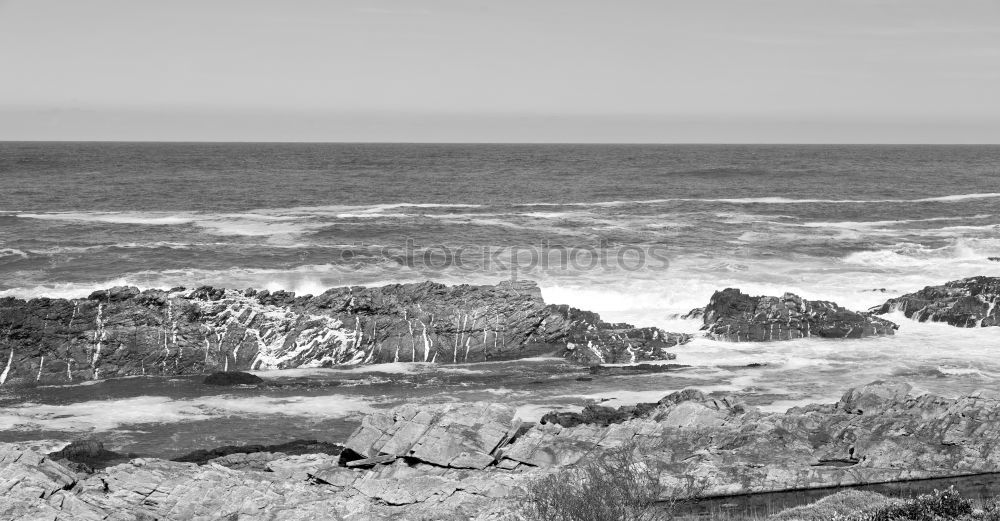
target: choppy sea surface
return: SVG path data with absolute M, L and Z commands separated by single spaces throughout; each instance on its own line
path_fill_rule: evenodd
M 700 324 L 675 317 L 705 303 L 715 290 L 735 286 L 753 294 L 795 293 L 861 310 L 924 286 L 973 275 L 999 276 L 1000 220 L 1000 146 L 747 146 L 0 143 L 0 296 L 80 297 L 107 286 L 127 284 L 144 288 L 207 285 L 280 289 L 315 294 L 333 286 L 422 281 L 492 284 L 512 276 L 539 281 L 545 300 L 600 312 L 605 319 L 694 333 Z M 895 337 L 845 341 L 802 340 L 753 344 L 731 344 L 699 339 L 676 350 L 681 370 L 652 375 L 602 377 L 551 359 L 446 367 L 401 363 L 360 369 L 289 371 L 264 375 L 297 385 L 267 389 L 210 389 L 195 378 L 139 378 L 32 389 L 0 389 L 0 439 L 64 440 L 95 435 L 120 448 L 159 456 L 232 442 L 278 442 L 302 436 L 341 442 L 364 412 L 401 403 L 483 400 L 513 403 L 528 420 L 554 408 L 573 409 L 593 400 L 615 405 L 649 401 L 686 387 L 737 395 L 772 411 L 807 402 L 833 402 L 847 387 L 880 378 L 902 377 L 920 390 L 952 396 L 997 384 L 1000 368 L 1000 329 L 956 329 L 890 316 L 902 326 Z

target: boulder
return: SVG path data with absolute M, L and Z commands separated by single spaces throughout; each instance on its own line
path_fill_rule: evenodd
M 1000 277 L 989 277 L 981 276 L 952 281 L 940 286 L 929 286 L 919 291 L 889 300 L 880 306 L 871 309 L 872 313 L 883 314 L 899 311 L 909 318 L 922 322 L 929 321 L 942 322 L 959 327 L 979 327 L 1000 326 Z
M 226 372 L 216 372 L 206 377 L 203 381 L 204 384 L 222 386 L 247 385 L 255 385 L 264 383 L 263 379 L 255 375 L 249 373 L 236 371 L 228 371 Z
M 788 292 L 781 297 L 765 296 L 749 296 L 737 289 L 729 288 L 715 293 L 705 310 L 702 329 L 713 339 L 736 342 L 776 341 L 810 337 L 829 338 L 859 338 L 893 334 L 898 325 L 867 313 L 853 312 L 828 301 L 809 301 Z

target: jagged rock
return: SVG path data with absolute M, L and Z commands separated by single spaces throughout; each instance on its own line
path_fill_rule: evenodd
M 423 408 L 412 405 L 406 405 L 388 412 L 371 414 L 363 419 L 362 424 L 345 443 L 345 448 L 364 458 L 372 458 L 384 455 L 408 458 L 443 467 L 483 469 L 494 462 L 493 452 L 517 427 L 514 417 L 516 410 L 511 406 L 499 404 L 481 404 L 470 406 L 448 404 Z
M 669 360 L 677 357 L 664 350 L 689 342 L 692 335 L 676 333 L 666 333 L 656 327 L 636 328 L 628 324 L 603 322 L 596 313 L 583 311 L 563 305 L 547 307 L 551 312 L 562 319 L 557 324 L 568 323 L 568 329 L 564 336 L 566 344 L 566 357 L 581 363 L 595 364 L 612 363 L 633 363 L 646 360 Z
M 236 371 L 229 371 L 225 372 L 217 372 L 207 376 L 202 383 L 209 385 L 225 386 L 242 385 L 255 385 L 264 383 L 263 379 L 255 375 L 249 373 Z
M 876 315 L 900 311 L 907 317 L 922 322 L 928 321 L 941 322 L 960 327 L 977 327 L 1000 326 L 1000 277 L 989 277 L 981 276 L 952 281 L 940 286 L 929 286 L 919 291 L 889 300 L 882 305 L 871 309 Z
M 687 313 L 678 317 L 684 319 L 704 319 L 705 309 L 706 308 L 700 307 L 699 308 L 695 308 L 691 310 Z
M 658 329 L 605 323 L 595 314 L 563 306 L 546 305 L 535 283 L 506 281 L 494 286 L 446 285 L 434 283 L 333 288 L 315 296 L 297 296 L 293 293 L 213 288 L 138 291 L 135 287 L 119 287 L 94 292 L 86 300 L 0 298 L 0 342 L 13 348 L 0 354 L 0 384 L 7 380 L 51 382 L 147 374 L 205 374 L 210 372 L 352 365 L 401 361 L 455 363 L 512 359 L 543 355 L 559 355 L 591 363 L 614 363 L 667 358 L 664 349 L 685 343 L 689 336 L 666 333 Z
M 703 329 L 709 337 L 719 340 L 739 342 L 751 342 L 785 340 L 808 337 L 835 338 L 858 338 L 893 334 L 898 325 L 886 320 L 863 313 L 853 312 L 828 301 L 808 301 L 788 292 L 781 297 L 765 296 L 748 296 L 737 289 L 729 288 L 715 293 L 705 311 Z

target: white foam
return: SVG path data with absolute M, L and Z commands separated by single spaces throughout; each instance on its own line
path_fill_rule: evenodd
M 262 371 L 253 371 L 253 373 L 263 377 L 272 378 L 287 378 L 329 376 L 346 373 L 375 373 L 398 374 L 420 374 L 430 372 L 446 372 L 472 374 L 484 372 L 465 367 L 461 367 L 453 365 L 446 365 L 430 362 L 393 362 L 388 363 L 332 368 L 300 368 Z
M 524 203 L 519 206 L 614 206 L 656 204 L 671 202 L 717 202 L 735 204 L 873 204 L 896 203 L 917 203 L 938 202 L 947 203 L 978 199 L 1000 198 L 1000 193 L 973 193 L 911 199 L 831 199 L 772 197 L 728 198 L 671 198 L 636 200 L 619 200 L 598 202 L 576 203 Z
M 570 405 L 558 403 L 544 404 L 531 403 L 517 406 L 515 416 L 515 418 L 523 422 L 527 422 L 534 423 L 540 421 L 543 416 L 550 412 L 579 412 L 583 410 L 583 405 Z
M 56 212 L 52 213 L 17 213 L 16 217 L 41 220 L 91 222 L 114 224 L 131 224 L 161 226 L 187 224 L 195 221 L 194 216 L 182 214 L 164 214 L 156 212 L 143 213 L 131 212 Z
M 210 396 L 191 399 L 173 399 L 163 396 L 149 396 L 112 400 L 96 400 L 63 405 L 25 403 L 0 410 L 0 429 L 22 431 L 45 430 L 76 432 L 109 431 L 132 425 L 173 423 L 199 421 L 236 414 L 249 415 L 276 415 L 299 416 L 320 419 L 340 418 L 367 413 L 372 410 L 369 403 L 359 398 L 345 395 L 327 395 L 329 396 L 256 397 Z

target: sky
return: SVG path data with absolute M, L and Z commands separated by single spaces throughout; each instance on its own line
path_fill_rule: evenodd
M 1000 0 L 156 0 L 0 0 L 0 140 L 340 141 L 475 142 L 1000 143 Z

